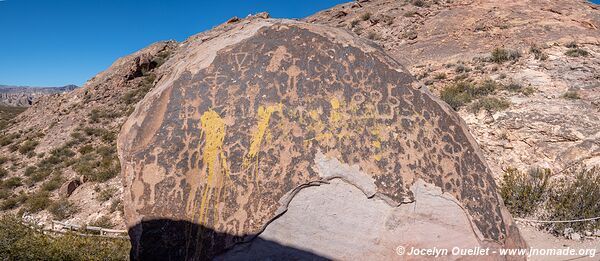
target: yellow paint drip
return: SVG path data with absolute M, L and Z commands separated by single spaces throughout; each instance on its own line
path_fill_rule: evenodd
M 372 142 L 373 147 L 374 147 L 378 149 L 382 148 L 381 147 L 381 142 L 377 140 L 376 140 Z
M 330 122 L 337 122 L 341 120 L 341 116 L 339 111 L 340 107 L 340 101 L 336 98 L 332 98 L 330 101 L 332 108 L 330 112 L 330 118 L 329 116 Z
M 270 133 L 268 129 L 271 116 L 275 112 L 282 112 L 282 107 L 281 103 L 276 105 L 266 106 L 260 106 L 257 113 L 258 117 L 257 130 L 253 134 L 251 139 L 250 148 L 244 160 L 243 166 L 248 167 L 253 160 L 258 161 L 258 154 L 260 150 L 261 145 L 266 137 L 268 138 L 270 137 Z
M 218 197 L 223 186 L 225 177 L 227 173 L 226 159 L 222 151 L 225 134 L 225 124 L 223 120 L 216 112 L 211 110 L 204 112 L 200 119 L 201 123 L 202 134 L 204 138 L 203 157 L 204 166 L 207 174 L 206 183 L 202 196 L 198 222 L 205 223 L 208 210 L 209 201 L 212 202 L 217 202 L 219 198 L 215 198 L 215 194 Z M 216 223 L 216 210 L 214 213 Z

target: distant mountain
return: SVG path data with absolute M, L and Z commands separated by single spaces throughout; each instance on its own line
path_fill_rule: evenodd
M 68 85 L 60 87 L 42 87 L 22 86 L 18 86 L 0 85 L 0 105 L 14 106 L 23 107 L 27 107 L 33 104 L 34 101 L 41 96 L 69 92 L 79 87 L 75 85 Z

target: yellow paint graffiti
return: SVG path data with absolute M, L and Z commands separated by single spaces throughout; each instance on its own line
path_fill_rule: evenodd
M 331 123 L 337 122 L 341 120 L 341 116 L 339 111 L 340 107 L 340 101 L 336 98 L 332 98 L 330 101 L 332 108 L 330 112 L 330 116 L 329 119 Z
M 205 223 L 208 211 L 209 202 L 218 202 L 221 189 L 224 186 L 225 178 L 228 175 L 225 156 L 222 150 L 225 136 L 225 124 L 222 118 L 214 110 L 209 110 L 204 112 L 200 120 L 201 122 L 202 136 L 204 138 L 203 157 L 204 166 L 207 174 L 206 185 L 202 194 L 201 204 L 198 222 Z M 215 219 L 215 223 L 217 212 L 214 211 Z
M 265 139 L 270 137 L 269 126 L 270 119 L 273 113 L 282 111 L 282 104 L 276 104 L 278 105 L 265 106 L 260 106 L 257 113 L 258 117 L 257 130 L 252 134 L 250 146 L 248 153 L 244 159 L 244 163 L 243 164 L 244 168 L 248 168 L 252 161 L 256 161 L 255 168 L 259 167 L 258 166 L 258 154 L 260 150 L 261 145 Z M 255 175 L 258 174 L 256 169 L 255 171 Z

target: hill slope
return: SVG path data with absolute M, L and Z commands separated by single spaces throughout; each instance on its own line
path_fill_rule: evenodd
M 502 1 L 477 0 L 461 1 L 434 1 L 416 0 L 408 1 L 368 0 L 343 4 L 308 17 L 306 21 L 347 28 L 382 45 L 394 58 L 402 62 L 419 79 L 421 84 L 451 103 L 468 123 L 471 131 L 483 148 L 494 172 L 499 176 L 503 169 L 512 166 L 524 169 L 534 166 L 546 167 L 558 172 L 575 163 L 583 162 L 589 165 L 600 163 L 600 120 L 598 113 L 600 106 L 600 50 L 599 46 L 600 6 L 583 1 L 562 0 Z M 487 93 L 466 98 L 460 90 L 478 86 L 488 89 Z

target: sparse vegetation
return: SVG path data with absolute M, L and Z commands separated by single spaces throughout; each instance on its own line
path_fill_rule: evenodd
M 38 141 L 32 140 L 27 140 L 20 145 L 18 149 L 19 153 L 24 154 L 26 154 L 32 151 L 36 148 L 39 143 Z
M 484 110 L 492 112 L 506 109 L 510 106 L 510 102 L 504 99 L 493 97 L 484 97 L 475 101 L 470 107 L 470 111 L 473 112 L 478 112 L 483 109 Z
M 27 109 L 23 107 L 3 106 L 0 105 L 0 130 L 2 130 L 9 126 L 14 118 Z
M 109 261 L 112 260 L 128 260 L 130 245 L 128 240 L 120 239 L 113 239 L 94 237 L 85 237 L 74 234 L 69 234 L 58 236 L 45 234 L 39 230 L 31 228 L 23 223 L 17 218 L 13 216 L 6 215 L 0 219 L 0 259 L 5 260 L 101 260 Z
M 438 72 L 440 73 L 436 73 L 434 76 L 434 79 L 439 80 L 443 80 L 447 78 L 447 77 L 446 73 L 442 72 Z
M 513 168 L 506 169 L 500 184 L 500 194 L 509 210 L 514 215 L 522 217 L 536 216 L 546 220 L 563 221 L 591 218 L 600 216 L 600 171 L 599 167 L 589 168 L 582 166 L 572 166 L 560 179 L 550 180 L 550 169 L 533 169 L 525 174 Z M 600 228 L 600 221 L 595 220 L 579 222 L 562 222 L 542 224 L 542 227 L 551 231 L 556 234 L 563 234 L 566 228 L 578 232 L 593 231 Z
M 518 60 L 521 56 L 521 55 L 520 51 L 516 50 L 512 50 L 500 48 L 497 48 L 492 51 L 490 58 L 489 58 L 491 62 L 499 63 L 500 64 L 509 61 L 514 61 Z
M 486 80 L 478 86 L 470 82 L 466 81 L 462 81 L 451 85 L 445 88 L 441 92 L 441 99 L 450 105 L 453 109 L 458 110 L 459 108 L 476 99 L 494 93 L 499 86 L 497 83 L 491 80 Z
M 112 222 L 110 217 L 105 215 L 104 215 L 89 224 L 89 226 L 93 226 L 105 228 L 110 228 L 114 227 L 114 224 Z
M 365 12 L 367 13 L 363 13 L 360 17 L 360 18 L 362 21 L 366 21 L 370 19 L 371 17 L 371 13 L 369 12 Z
M 553 220 L 570 220 L 591 218 L 600 216 L 600 169 L 597 167 L 589 169 L 583 167 L 574 170 L 565 178 L 554 183 L 554 185 L 549 196 L 548 205 L 548 210 L 549 214 L 548 219 Z M 546 227 L 557 233 L 562 233 L 566 227 L 580 232 L 589 231 L 593 231 L 600 228 L 600 220 L 588 222 L 558 223 L 548 224 Z
M 543 201 L 549 183 L 550 171 L 551 170 L 538 168 L 532 169 L 525 173 L 521 172 L 514 168 L 508 168 L 504 173 L 500 185 L 500 194 L 503 199 L 506 206 L 512 214 L 520 217 L 524 217 L 532 214 Z
M 574 91 L 568 91 L 561 95 L 562 98 L 567 99 L 573 100 L 580 99 L 578 92 Z
M 116 192 L 117 190 L 114 188 L 107 188 L 105 189 L 100 191 L 97 196 L 96 199 L 101 202 L 104 202 L 110 200 Z
M 548 59 L 548 55 L 544 53 L 542 49 L 539 47 L 535 45 L 534 45 L 530 47 L 530 54 L 531 52 L 534 56 L 536 60 L 540 60 L 543 61 Z
M 372 40 L 376 40 L 380 37 L 376 34 L 378 33 L 373 32 L 369 32 L 367 36 L 368 39 Z
M 3 188 L 12 189 L 23 185 L 22 180 L 20 177 L 12 177 L 10 178 L 5 180 L 1 183 Z
M 423 0 L 411 0 L 411 4 L 418 7 L 426 7 L 427 5 L 427 3 Z
M 50 194 L 46 191 L 40 191 L 38 192 L 33 194 L 28 197 L 25 201 L 25 210 L 31 213 L 35 213 L 45 209 L 53 202 L 50 198 Z
M 565 52 L 565 55 L 572 57 L 581 57 L 588 56 L 589 54 L 589 52 L 583 49 L 579 48 L 571 48 Z
M 67 199 L 63 198 L 52 203 L 48 208 L 49 212 L 52 214 L 55 219 L 59 220 L 63 220 L 68 218 L 74 214 L 78 212 L 78 210 L 76 206 L 71 202 Z

